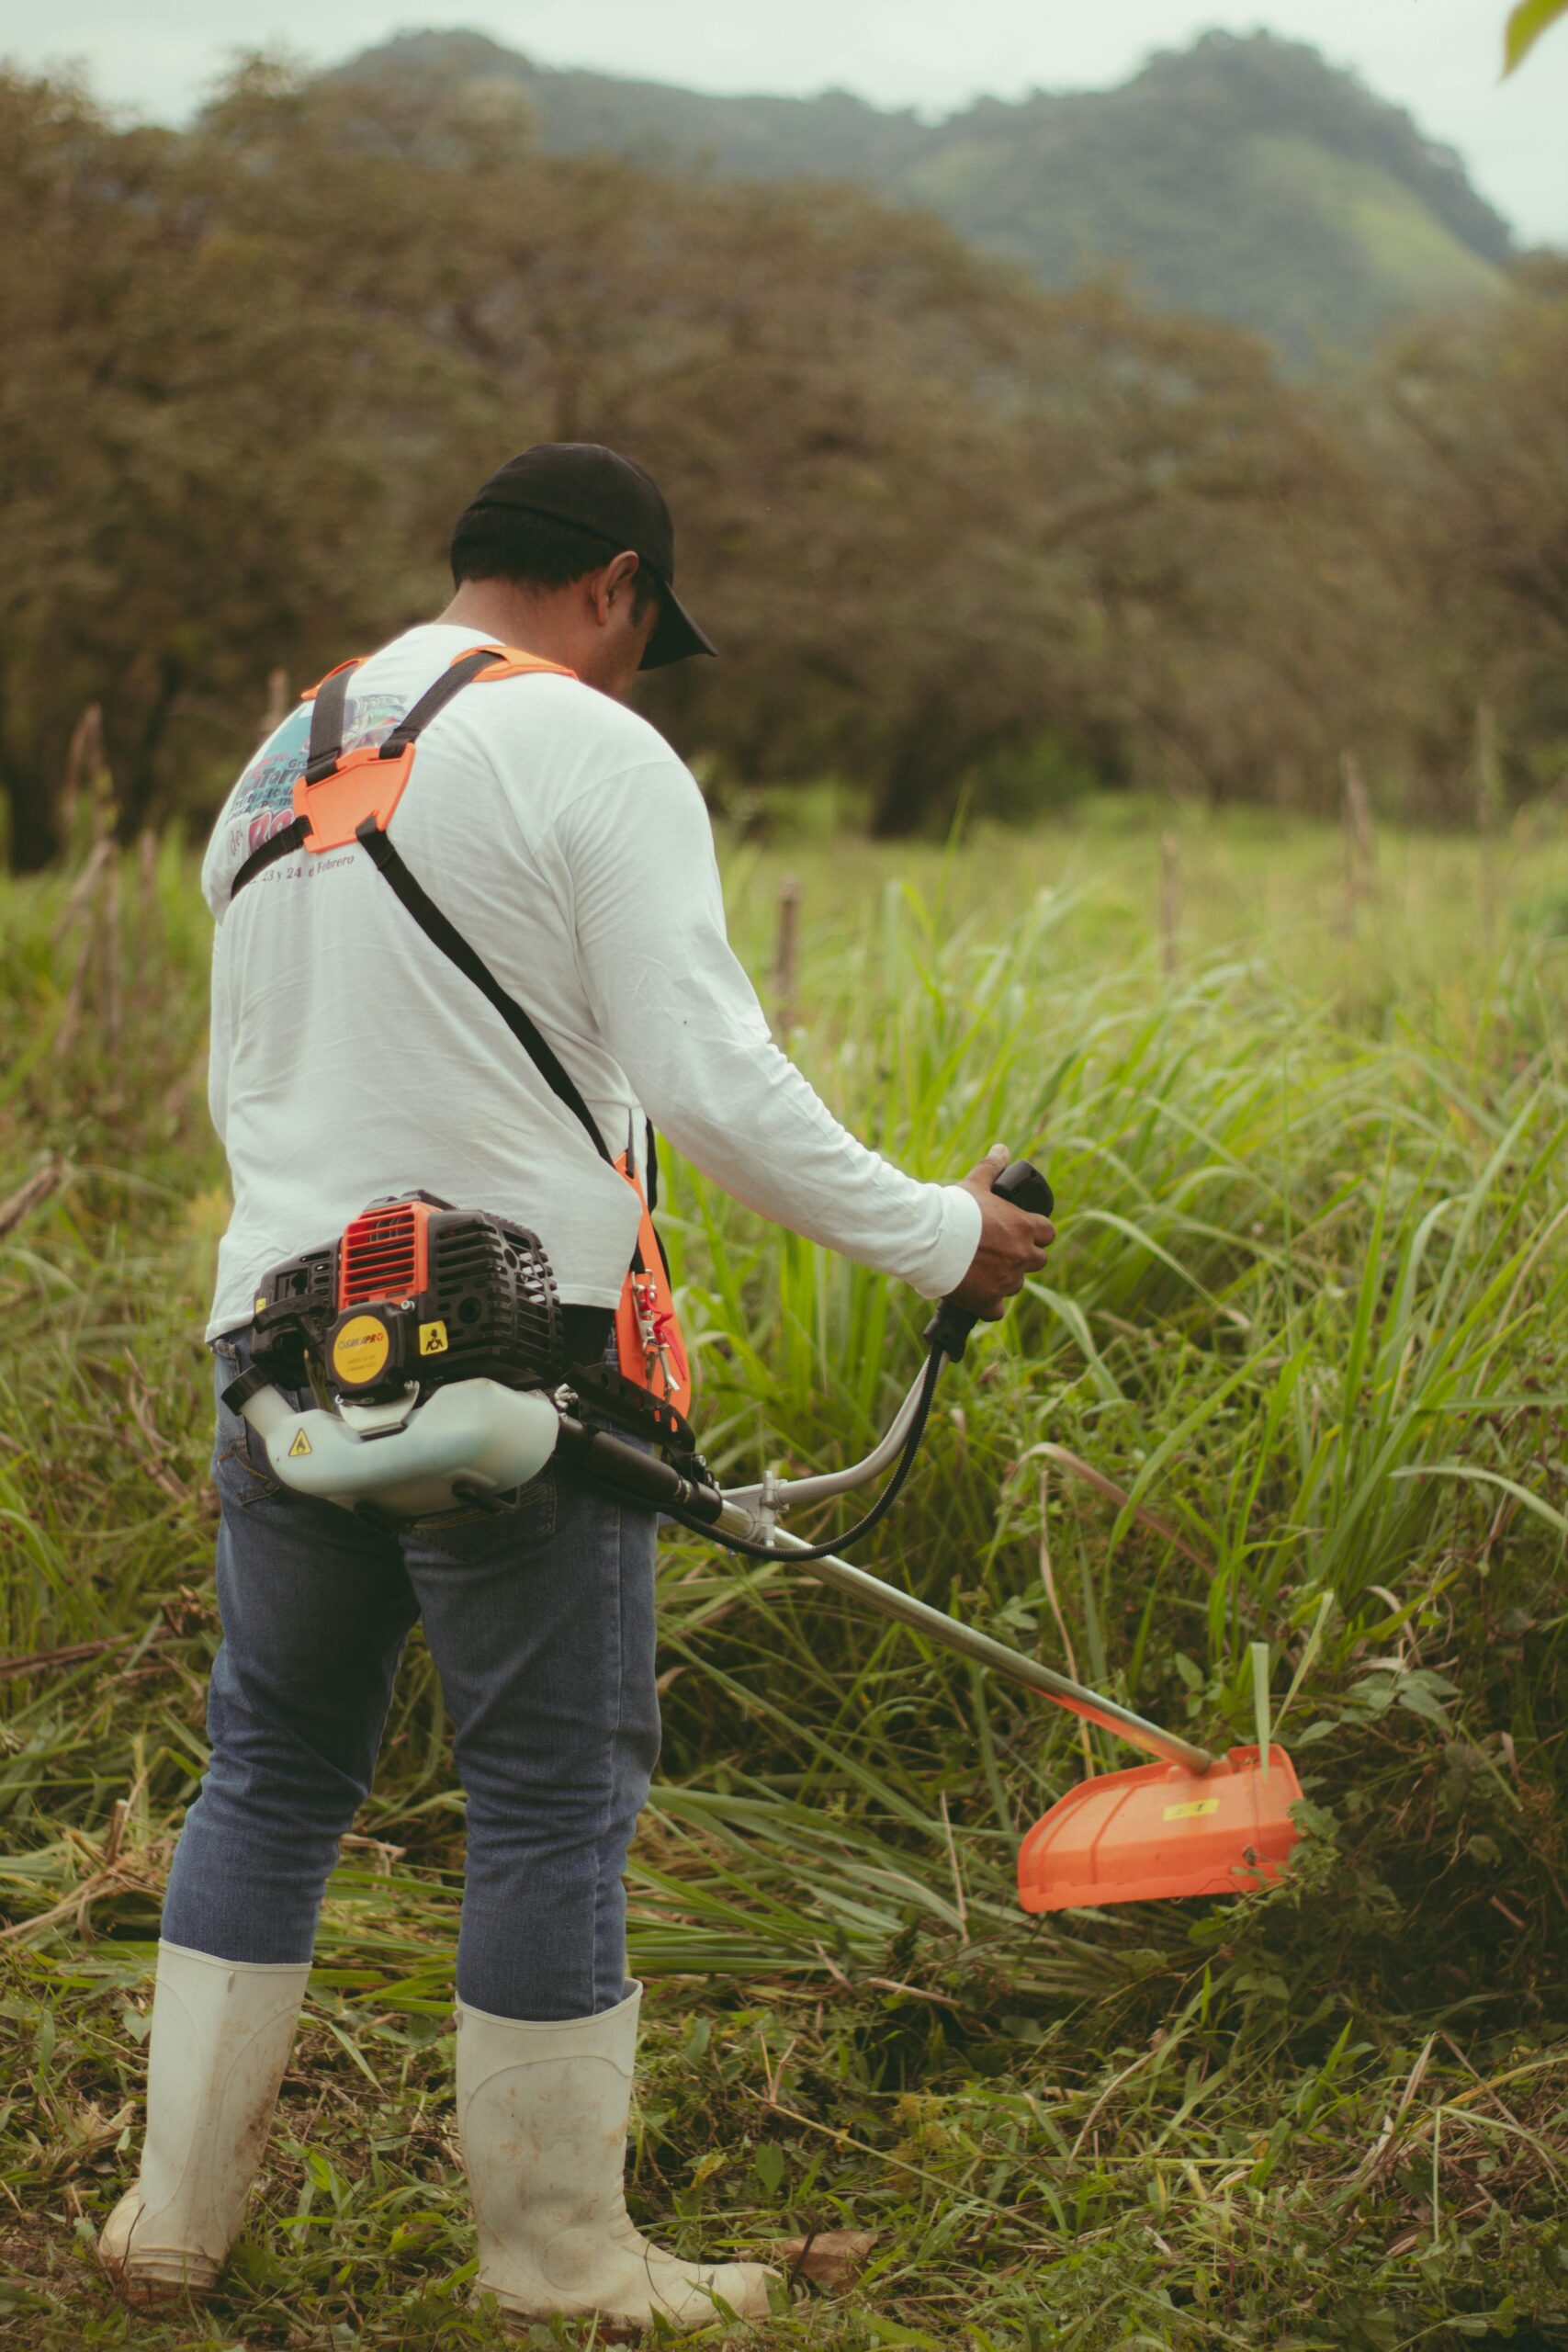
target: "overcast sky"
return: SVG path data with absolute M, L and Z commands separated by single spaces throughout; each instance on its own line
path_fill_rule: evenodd
M 740 0 L 70 0 L 51 10 L 32 0 L 0 0 L 0 52 L 28 66 L 71 59 L 85 65 L 99 96 L 167 120 L 186 114 L 235 49 L 282 45 L 314 62 L 332 62 L 410 25 L 472 26 L 547 64 L 578 64 L 716 91 L 807 94 L 837 84 L 876 102 L 944 112 L 982 92 L 1010 97 L 1031 87 L 1098 87 L 1121 80 L 1154 48 L 1181 45 L 1208 26 L 1269 29 L 1315 42 L 1333 62 L 1357 66 L 1371 87 L 1408 107 L 1426 132 L 1458 147 L 1480 188 L 1528 238 L 1568 245 L 1568 21 L 1549 32 L 1524 68 L 1505 85 L 1497 71 L 1506 0 L 1268 0 L 1267 6 L 1190 6 L 1181 0 L 795 0 L 768 7 Z

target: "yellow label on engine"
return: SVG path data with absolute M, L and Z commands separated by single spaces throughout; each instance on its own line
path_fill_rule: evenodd
M 423 1357 L 447 1351 L 449 1343 L 446 1326 L 444 1320 L 438 1319 L 419 1326 L 419 1352 Z
M 389 1332 L 378 1317 L 368 1315 L 355 1316 L 342 1327 L 332 1343 L 332 1369 L 336 1377 L 346 1384 L 362 1385 L 377 1378 L 385 1367 L 391 1349 Z
M 1165 1808 L 1162 1817 L 1166 1822 L 1213 1815 L 1219 1811 L 1219 1801 L 1216 1797 L 1201 1800 L 1186 1802 Z
M 311 1453 L 313 1450 L 305 1430 L 301 1427 L 288 1450 L 288 1458 L 295 1458 Z

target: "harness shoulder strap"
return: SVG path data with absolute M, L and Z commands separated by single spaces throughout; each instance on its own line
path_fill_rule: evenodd
M 493 1007 L 559 1101 L 576 1116 L 599 1157 L 614 1167 L 614 1159 L 579 1089 L 530 1016 L 502 987 L 477 951 L 429 897 L 372 812 L 355 828 L 355 836 L 420 930 Z M 380 760 L 401 758 L 430 723 L 465 686 L 482 675 L 492 679 L 536 671 L 564 673 L 556 665 L 493 645 L 479 646 L 452 663 L 422 695 L 379 746 Z M 355 662 L 330 673 L 316 691 L 305 777 L 306 787 L 324 781 L 340 763 L 347 686 Z M 303 813 L 264 842 L 240 867 L 231 887 L 231 901 L 261 871 L 299 848 L 310 832 L 310 815 Z
M 400 757 L 442 709 L 467 685 L 493 665 L 496 649 L 482 646 L 459 658 L 443 673 L 416 702 L 380 744 L 378 756 L 385 761 Z M 307 781 L 312 780 L 307 768 Z
M 303 845 L 310 830 L 308 818 L 297 818 L 263 842 L 245 860 L 233 876 L 230 889 L 230 905 L 244 887 L 268 867 Z
M 353 672 L 361 664 L 362 657 L 356 657 L 328 674 L 319 684 L 313 696 L 310 739 L 304 775 L 307 785 L 319 782 L 335 767 L 342 755 L 347 690 Z
M 361 665 L 364 657 L 355 657 L 332 672 L 302 698 L 311 701 L 311 723 L 304 774 L 307 783 L 317 782 L 332 771 L 341 757 L 347 689 L 353 672 Z M 230 903 L 258 875 L 303 845 L 311 831 L 308 816 L 299 815 L 258 846 L 241 865 L 231 882 Z

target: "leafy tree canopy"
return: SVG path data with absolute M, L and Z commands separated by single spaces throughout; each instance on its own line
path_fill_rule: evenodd
M 1449 317 L 1396 350 L 1384 382 L 1330 393 L 1282 377 L 1266 345 L 1223 323 L 1145 311 L 1104 282 L 1047 293 L 1025 273 L 984 259 L 929 217 L 883 209 L 851 189 L 716 178 L 540 149 L 509 97 L 468 85 L 433 107 L 423 87 L 307 84 L 254 61 L 186 135 L 118 125 L 70 82 L 0 78 L 0 777 L 14 861 L 51 855 L 65 746 L 85 704 L 100 700 L 124 827 L 183 808 L 202 819 L 255 740 L 271 673 L 302 683 L 439 605 L 451 519 L 500 458 L 540 437 L 605 439 L 647 461 L 672 497 L 695 610 L 713 615 L 724 658 L 650 681 L 648 706 L 714 785 L 838 775 L 860 791 L 880 831 L 942 821 L 961 792 L 1054 746 L 1045 770 L 1233 798 L 1331 803 L 1347 746 L 1390 795 L 1439 815 L 1466 808 L 1465 755 L 1478 699 L 1493 698 L 1519 787 L 1553 779 L 1568 734 L 1561 616 L 1568 489 L 1568 288 L 1544 264 L 1490 313 Z

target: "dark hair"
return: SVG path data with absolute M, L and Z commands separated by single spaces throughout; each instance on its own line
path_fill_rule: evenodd
M 469 506 L 458 519 L 451 540 L 450 560 L 456 586 L 467 581 L 502 580 L 517 586 L 546 591 L 566 588 L 602 568 L 620 550 L 609 540 L 573 525 L 507 505 L 478 503 Z M 640 563 L 633 583 L 633 613 L 639 619 L 660 589 L 655 575 Z

